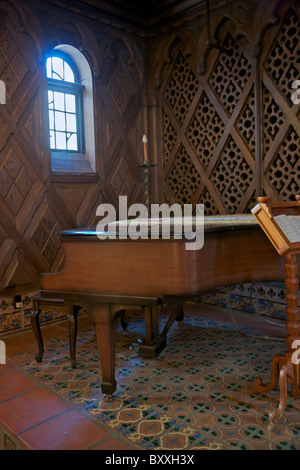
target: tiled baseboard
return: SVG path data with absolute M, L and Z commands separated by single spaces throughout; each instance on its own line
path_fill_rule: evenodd
M 282 320 L 286 320 L 286 302 L 285 298 L 286 290 L 284 283 L 272 282 L 274 283 L 253 283 L 237 285 L 218 289 L 209 292 L 200 297 L 199 300 L 206 304 L 214 305 L 226 308 L 230 308 L 244 312 L 267 316 L 271 318 Z
M 12 333 L 23 331 L 31 328 L 31 320 L 30 320 L 32 309 L 32 303 L 31 298 L 38 292 L 31 292 L 26 294 L 22 295 L 21 299 L 23 306 L 22 308 L 15 308 L 14 303 L 14 298 L 0 298 L 0 336 Z M 65 314 L 63 314 L 59 311 L 48 311 L 46 310 L 41 312 L 40 317 L 40 323 L 43 324 L 52 323 L 65 318 Z

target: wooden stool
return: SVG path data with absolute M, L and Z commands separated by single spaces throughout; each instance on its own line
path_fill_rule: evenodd
M 77 329 L 77 317 L 79 310 L 83 307 L 69 302 L 67 302 L 62 299 L 49 298 L 49 299 L 38 294 L 32 297 L 33 307 L 31 314 L 31 323 L 38 345 L 39 352 L 35 356 L 36 361 L 40 363 L 42 360 L 44 352 L 44 348 L 39 319 L 40 313 L 42 310 L 59 311 L 66 314 L 69 324 L 69 334 L 70 356 L 71 364 L 72 368 L 76 368 L 76 351 Z M 128 324 L 125 320 L 125 316 L 126 310 L 124 309 L 119 312 L 121 327 L 126 330 Z
M 31 323 L 38 345 L 39 352 L 35 356 L 36 361 L 40 363 L 42 360 L 44 352 L 44 348 L 40 326 L 39 318 L 41 310 L 59 311 L 66 314 L 69 322 L 69 334 L 70 356 L 72 368 L 76 368 L 76 350 L 77 328 L 77 316 L 79 311 L 82 307 L 65 301 L 61 299 L 48 299 L 37 295 L 33 297 L 32 296 L 33 308 L 31 315 Z

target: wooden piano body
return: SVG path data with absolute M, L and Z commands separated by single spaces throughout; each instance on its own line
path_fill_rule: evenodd
M 149 357 L 154 357 L 166 346 L 166 334 L 185 301 L 213 288 L 249 282 L 270 281 L 285 281 L 284 259 L 276 252 L 253 215 L 230 215 L 205 217 L 204 247 L 199 250 L 186 250 L 184 238 L 180 239 L 171 238 L 166 240 L 140 239 L 115 239 L 99 240 L 95 228 L 81 229 L 60 232 L 60 236 L 65 256 L 63 269 L 58 273 L 48 273 L 41 276 L 41 298 L 59 299 L 67 303 L 87 306 L 91 309 L 96 327 L 102 376 L 102 392 L 111 396 L 116 389 L 115 370 L 115 320 L 118 313 L 133 306 L 143 308 L 145 316 L 145 340 L 140 349 L 140 354 Z M 170 318 L 162 333 L 159 326 L 159 316 L 161 309 L 170 309 Z

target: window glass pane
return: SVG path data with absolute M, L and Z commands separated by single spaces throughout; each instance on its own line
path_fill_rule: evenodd
M 53 109 L 54 105 L 54 100 L 53 93 L 52 91 L 48 91 L 48 97 L 49 109 Z
M 71 113 L 75 113 L 76 111 L 75 100 L 75 96 L 73 95 L 67 94 L 66 93 L 65 98 L 66 111 Z
M 54 92 L 54 104 L 55 110 L 65 111 L 64 97 L 64 93 Z
M 70 132 L 76 132 L 77 128 L 76 123 L 76 115 L 74 114 L 66 114 L 67 124 L 67 131 Z
M 47 76 L 47 78 L 52 78 L 52 59 L 53 58 L 49 57 L 46 62 Z
M 53 130 L 54 128 L 54 112 L 50 110 L 49 111 L 49 126 L 50 130 Z
M 55 149 L 55 142 L 54 131 L 50 131 L 50 147 L 51 149 Z
M 68 143 L 68 150 L 76 151 L 78 150 L 77 143 L 77 134 L 75 133 L 70 135 L 68 134 L 67 133 Z
M 56 149 L 61 150 L 66 150 L 66 134 L 62 132 L 56 132 Z
M 61 112 L 59 112 L 55 111 L 55 130 L 64 131 L 66 130 L 65 121 L 65 113 Z
M 67 62 L 64 62 L 64 72 L 65 72 L 64 76 L 64 80 L 69 82 L 73 82 L 74 83 L 75 81 L 73 72 L 71 68 Z
M 79 127 L 81 117 L 78 112 L 77 105 L 77 100 L 82 98 L 76 85 L 72 88 L 72 83 L 75 84 L 75 77 L 74 72 L 69 64 L 60 57 L 51 56 L 46 62 L 46 69 L 48 78 L 57 80 L 56 84 L 49 79 L 48 101 L 49 119 L 49 128 L 50 144 L 51 150 L 72 151 L 77 152 L 82 150 L 79 147 L 79 130 L 81 133 L 81 124 Z M 70 84 L 63 84 L 67 82 Z
M 56 79 L 63 80 L 63 66 L 64 62 L 61 58 L 57 57 L 52 57 L 52 67 L 53 73 L 52 78 Z

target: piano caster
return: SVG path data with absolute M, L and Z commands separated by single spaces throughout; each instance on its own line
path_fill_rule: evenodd
M 108 394 L 104 395 L 103 400 L 103 401 L 107 403 L 112 402 L 114 398 L 113 395 L 106 395 Z
M 139 356 L 146 359 L 153 359 L 157 357 L 162 351 L 166 346 L 166 338 L 164 337 L 162 338 L 161 338 L 159 342 L 147 343 L 141 343 L 139 346 Z
M 134 350 L 139 350 L 140 347 L 143 342 L 143 340 L 141 339 L 137 339 L 137 340 L 139 344 L 135 343 L 131 344 L 133 345 L 129 347 L 129 349 Z

